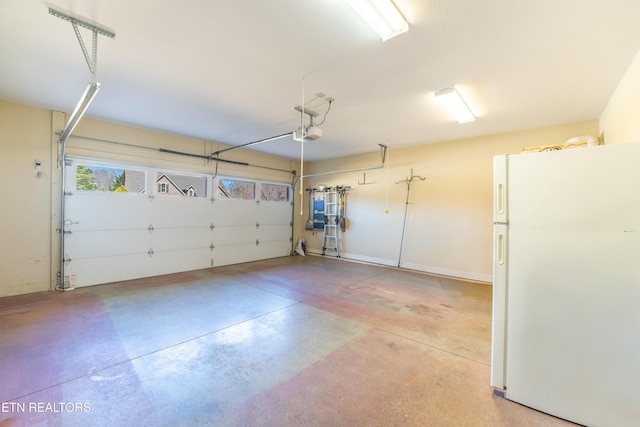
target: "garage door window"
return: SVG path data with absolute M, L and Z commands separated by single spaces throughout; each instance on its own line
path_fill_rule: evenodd
M 260 186 L 260 200 L 264 201 L 289 202 L 289 186 L 287 185 L 266 183 L 262 183 Z
M 185 197 L 206 197 L 207 191 L 207 177 L 187 175 L 165 172 L 156 172 L 156 190 L 158 195 Z
M 146 194 L 146 172 L 140 170 L 112 167 L 82 164 L 76 164 L 76 190 L 85 191 L 95 191 L 125 193 L 131 193 Z
M 218 183 L 218 194 L 221 198 L 230 199 L 255 200 L 255 193 L 256 183 L 249 181 L 242 181 L 233 179 L 221 178 Z

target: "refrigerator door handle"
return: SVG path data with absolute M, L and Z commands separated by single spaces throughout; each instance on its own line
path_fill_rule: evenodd
M 505 187 L 503 183 L 498 183 L 496 191 L 497 193 L 497 204 L 496 209 L 498 214 L 503 215 L 505 211 Z
M 504 234 L 502 233 L 498 233 L 497 235 L 496 254 L 496 261 L 499 265 L 503 265 L 505 260 L 504 258 L 505 252 L 505 241 Z

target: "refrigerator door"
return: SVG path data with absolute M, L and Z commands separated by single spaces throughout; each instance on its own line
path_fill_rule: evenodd
M 491 368 L 491 386 L 500 390 L 505 390 L 506 327 L 507 293 L 507 266 L 508 220 L 507 187 L 508 155 L 494 156 L 493 163 L 493 219 L 494 223 L 493 260 L 493 296 L 492 319 L 492 345 Z
M 506 398 L 551 414 L 588 426 L 636 426 L 640 417 L 640 333 L 640 178 L 640 144 L 618 144 L 545 153 L 511 156 L 509 168 L 509 242 L 506 388 Z
M 506 332 L 507 300 L 507 280 L 508 228 L 506 224 L 494 224 L 493 262 L 493 284 L 492 333 L 491 376 L 491 386 L 499 390 L 505 390 Z

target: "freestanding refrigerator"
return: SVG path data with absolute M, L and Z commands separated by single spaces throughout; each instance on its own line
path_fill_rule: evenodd
M 491 386 L 504 392 L 506 398 L 549 414 L 587 426 L 640 426 L 640 143 L 625 143 L 538 153 L 495 156 L 494 161 L 494 266 Z

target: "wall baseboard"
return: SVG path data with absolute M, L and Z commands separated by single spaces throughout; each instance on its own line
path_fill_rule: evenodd
M 438 275 L 452 277 L 477 282 L 492 284 L 493 280 L 493 276 L 480 273 L 468 272 L 425 265 L 410 263 L 401 263 L 400 268 Z M 392 260 L 388 259 L 364 256 L 357 254 L 346 253 L 342 252 L 340 258 L 348 261 L 352 261 L 368 263 L 393 267 L 398 267 L 397 260 Z M 321 255 L 323 250 L 319 249 L 307 247 L 307 253 L 311 255 Z M 328 254 L 329 258 L 334 255 Z

